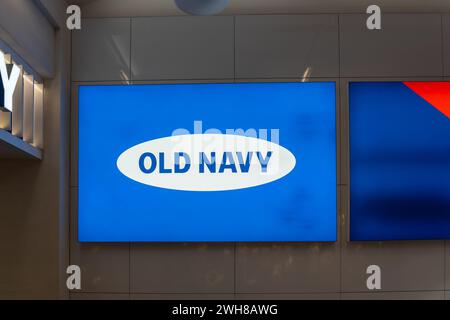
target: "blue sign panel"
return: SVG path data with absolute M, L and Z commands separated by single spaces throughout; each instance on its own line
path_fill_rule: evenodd
M 79 87 L 79 152 L 78 237 L 81 242 L 263 242 L 336 241 L 336 156 L 335 83 L 321 83 L 182 84 L 172 85 L 108 85 Z
M 384 83 L 350 83 L 350 214 L 351 240 L 400 240 L 423 239 L 450 239 L 450 233 L 450 86 L 449 82 L 388 82 Z

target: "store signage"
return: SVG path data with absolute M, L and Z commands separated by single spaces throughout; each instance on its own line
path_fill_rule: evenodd
M 319 83 L 180 84 L 166 85 L 84 85 L 79 87 L 78 104 L 78 237 L 80 242 L 151 242 L 308 241 L 336 241 L 336 149 L 335 84 L 331 82 Z
M 21 71 L 19 67 L 12 63 L 8 63 L 4 54 L 0 50 L 0 72 L 2 83 L 0 87 L 0 108 L 2 111 L 13 112 L 13 96 L 16 86 L 18 80 L 20 76 Z
M 450 239 L 450 82 L 354 82 L 349 84 L 350 105 L 350 240 L 407 240 Z
M 244 136 L 220 134 L 203 134 L 199 135 L 189 135 L 173 136 L 142 143 L 127 150 L 118 159 L 117 166 L 124 175 L 140 183 L 168 189 L 192 191 L 217 191 L 241 189 L 260 185 L 280 179 L 291 172 L 294 168 L 296 163 L 294 155 L 286 149 L 279 145 L 265 140 Z

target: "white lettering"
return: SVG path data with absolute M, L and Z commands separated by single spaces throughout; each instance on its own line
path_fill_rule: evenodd
M 70 5 L 67 9 L 66 13 L 70 15 L 67 19 L 66 24 L 68 29 L 71 30 L 80 30 L 81 28 L 81 10 L 79 6 L 75 5 Z
M 368 29 L 371 30 L 380 30 L 381 28 L 381 10 L 379 6 L 375 5 L 370 5 L 367 9 L 366 14 L 371 14 L 368 18 L 366 24 Z
M 380 290 L 381 288 L 381 268 L 377 265 L 371 265 L 367 267 L 366 273 L 370 275 L 368 278 L 366 283 L 369 290 Z
M 67 278 L 66 284 L 68 289 L 71 290 L 75 290 L 73 289 L 80 290 L 81 288 L 81 270 L 79 266 L 75 265 L 72 265 L 67 268 L 66 273 L 71 275 Z
M 13 95 L 21 72 L 20 68 L 13 64 L 12 63 L 12 68 L 10 74 L 8 72 L 8 67 L 11 67 L 6 62 L 5 55 L 0 51 L 0 69 L 1 77 L 3 85 L 3 94 L 4 98 L 3 101 L 0 101 L 1 105 L 0 106 L 4 111 L 13 112 Z

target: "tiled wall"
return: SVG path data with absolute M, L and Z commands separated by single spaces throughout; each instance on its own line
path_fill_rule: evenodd
M 365 25 L 365 15 L 352 14 L 330 15 L 313 15 L 183 17 L 85 19 L 82 25 L 83 29 L 72 33 L 72 57 L 73 93 L 72 114 L 76 115 L 76 84 L 88 82 L 126 83 L 140 82 L 251 81 L 301 81 L 305 75 L 314 80 L 330 80 L 338 82 L 339 126 L 340 135 L 339 152 L 339 241 L 331 244 L 117 244 L 94 245 L 80 244 L 76 242 L 76 130 L 72 129 L 71 218 L 71 263 L 82 267 L 82 290 L 70 293 L 73 299 L 119 298 L 142 299 L 203 299 L 207 298 L 238 299 L 311 299 L 404 298 L 443 299 L 450 294 L 450 270 L 445 258 L 450 256 L 450 248 L 445 241 L 429 241 L 348 243 L 348 110 L 347 83 L 351 80 L 440 80 L 450 76 L 450 15 L 430 14 L 383 14 L 382 30 L 368 31 Z M 366 287 L 366 267 L 373 263 L 382 268 L 382 290 L 370 293 Z M 73 129 L 77 118 L 73 115 Z

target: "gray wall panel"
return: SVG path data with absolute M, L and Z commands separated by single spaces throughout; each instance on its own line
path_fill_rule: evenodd
M 450 241 L 445 241 L 445 290 L 450 290 Z
M 359 243 L 345 243 L 342 255 L 342 288 L 344 292 L 351 292 L 368 291 L 366 284 L 366 280 L 368 276 L 366 272 L 367 267 L 372 264 L 380 266 L 382 278 L 381 283 L 381 290 L 388 291 L 409 291 L 432 290 L 444 290 L 444 258 L 443 241 L 427 242 L 421 242 L 417 241 L 412 243 L 404 242 L 381 242 Z
M 339 292 L 339 281 L 340 277 L 339 270 L 339 245 L 332 243 L 330 244 L 266 244 L 240 244 L 237 249 L 236 256 L 236 293 L 302 293 L 325 292 Z
M 129 298 L 129 294 L 125 294 L 109 293 L 111 294 L 105 293 L 73 293 L 73 291 L 70 295 L 70 299 L 73 300 L 128 300 Z
M 236 78 L 270 78 L 283 77 L 287 78 L 320 77 L 335 77 L 339 76 L 338 45 L 338 21 L 336 15 L 299 15 L 291 16 L 236 16 Z
M 442 291 L 423 291 L 421 292 L 385 292 L 363 293 L 342 293 L 342 300 L 444 300 L 446 294 Z
M 324 293 L 302 294 L 286 294 L 236 294 L 236 299 L 239 300 L 340 300 L 340 293 Z
M 234 293 L 234 245 L 219 244 L 132 244 L 130 269 L 131 273 L 131 292 L 136 293 L 221 293 Z
M 446 76 L 450 76 L 450 14 L 445 14 L 443 15 L 442 16 L 442 27 L 443 45 L 442 43 L 443 49 L 443 53 L 444 75 Z
M 348 81 L 341 78 L 337 84 L 339 91 L 339 123 L 338 130 L 337 134 L 339 135 L 338 156 L 338 169 L 339 173 L 338 178 L 338 183 L 346 185 L 349 184 L 350 179 L 349 174 L 349 123 L 348 90 Z
M 224 294 L 208 293 L 206 294 L 131 294 L 130 299 L 133 300 L 234 300 L 234 294 Z
M 130 32 L 131 24 L 131 19 L 127 18 L 117 18 L 112 19 L 82 19 L 82 30 L 77 30 L 72 32 L 72 81 L 108 81 L 119 80 L 126 81 L 130 80 L 130 42 L 131 36 Z
M 78 199 L 77 198 L 78 188 L 71 188 L 71 233 L 70 256 L 70 264 L 80 266 L 81 272 L 81 290 L 73 290 L 72 293 L 78 293 L 82 292 L 93 293 L 129 293 L 129 263 L 130 255 L 129 244 L 95 244 L 79 243 L 77 240 L 77 221 L 76 216 Z
M 80 266 L 81 270 L 81 290 L 73 290 L 73 292 L 104 293 L 129 293 L 129 244 L 79 244 L 72 240 L 70 252 L 71 253 L 70 264 Z
M 440 14 L 382 14 L 382 30 L 368 30 L 366 26 L 366 15 L 352 14 L 341 14 L 340 19 L 340 51 L 341 77 L 381 77 L 396 76 L 415 77 L 442 76 L 441 19 Z
M 70 125 L 72 129 L 70 133 L 70 151 L 71 155 L 70 168 L 69 178 L 70 182 L 70 187 L 78 187 L 78 86 L 72 85 L 71 92 L 71 98 L 70 119 Z
M 221 79 L 234 78 L 234 32 L 233 17 L 180 17 L 156 18 L 133 18 L 132 23 L 132 68 L 133 80 L 185 79 Z

